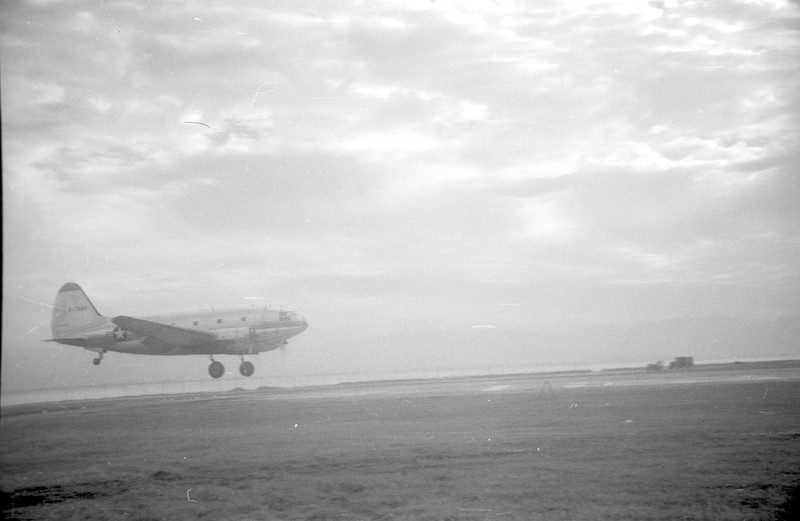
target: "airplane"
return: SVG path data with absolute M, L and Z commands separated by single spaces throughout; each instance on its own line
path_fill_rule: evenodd
M 214 359 L 214 355 L 238 355 L 241 361 L 239 371 L 246 378 L 254 373 L 254 363 L 245 360 L 244 356 L 274 350 L 287 344 L 288 339 L 304 331 L 309 326 L 304 317 L 292 311 L 267 307 L 251 307 L 218 311 L 211 310 L 145 318 L 135 318 L 123 315 L 111 318 L 101 315 L 78 284 L 70 282 L 63 285 L 57 293 L 51 319 L 52 338 L 45 341 L 80 347 L 99 354 L 92 362 L 98 367 L 106 352 L 146 355 L 208 355 L 211 361 L 208 370 L 211 377 L 220 378 L 225 372 L 224 364 Z

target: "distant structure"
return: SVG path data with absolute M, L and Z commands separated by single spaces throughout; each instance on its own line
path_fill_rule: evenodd
M 646 368 L 646 372 L 658 372 L 663 371 L 664 367 L 664 363 L 661 361 L 656 361 L 658 362 L 654 363 L 647 364 Z
M 677 357 L 670 363 L 669 368 L 672 370 L 678 370 L 691 369 L 694 363 L 693 361 L 693 357 Z

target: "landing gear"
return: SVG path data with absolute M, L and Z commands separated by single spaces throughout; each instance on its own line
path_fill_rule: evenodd
M 254 366 L 251 362 L 247 361 L 242 361 L 242 362 L 239 369 L 241 374 L 246 377 L 247 377 L 251 376 L 254 372 Z
M 213 361 L 209 366 L 208 372 L 212 378 L 219 378 L 225 373 L 225 369 L 222 363 L 217 361 Z
M 213 356 L 209 355 L 211 362 L 209 366 L 208 371 L 211 377 L 216 379 L 222 377 L 225 373 L 225 369 L 222 363 L 214 360 Z M 245 360 L 243 356 L 241 356 L 241 363 L 239 369 L 240 372 L 243 376 L 248 377 L 254 374 L 255 369 L 253 363 Z
M 98 357 L 94 359 L 93 358 L 93 363 L 95 366 L 99 366 L 100 365 L 103 358 L 103 352 L 101 351 L 98 352 Z

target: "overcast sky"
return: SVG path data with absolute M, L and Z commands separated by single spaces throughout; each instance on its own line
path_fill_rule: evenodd
M 490 361 L 526 364 L 658 359 L 690 351 L 701 357 L 741 356 L 741 347 L 728 349 L 743 333 L 796 327 L 800 310 L 799 5 L 785 0 L 553 2 L 335 1 L 207 3 L 157 0 L 58 2 L 28 0 L 0 5 L 4 230 L 3 387 L 146 380 L 158 372 L 207 378 L 205 357 L 170 359 L 108 355 L 100 368 L 91 367 L 92 352 L 41 342 L 49 336 L 49 307 L 63 282 L 79 282 L 102 313 L 141 315 L 263 298 L 305 314 L 311 328 L 293 341 L 289 363 L 270 353 L 256 360 L 260 377 L 274 370 L 309 372 L 473 367 Z M 785 345 L 767 345 L 765 355 L 800 355 L 797 339 L 784 334 Z M 651 341 L 614 358 L 618 335 Z M 676 332 L 684 345 L 668 350 Z

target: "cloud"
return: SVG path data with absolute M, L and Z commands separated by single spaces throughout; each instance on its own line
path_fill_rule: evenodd
M 797 121 L 797 4 L 777 0 L 706 5 L 687 2 L 561 2 L 545 5 L 499 2 L 490 7 L 459 2 L 327 3 L 283 7 L 245 1 L 211 6 L 177 3 L 49 4 L 22 2 L 2 5 L 0 52 L 3 110 L 5 276 L 9 283 L 44 300 L 67 279 L 92 284 L 111 308 L 146 310 L 154 295 L 168 309 L 212 295 L 231 300 L 255 292 L 298 303 L 319 318 L 319 342 L 327 330 L 345 340 L 367 321 L 370 334 L 431 318 L 459 326 L 484 323 L 498 301 L 526 303 L 499 315 L 508 326 L 577 319 L 605 323 L 710 312 L 736 316 L 796 314 L 798 247 Z

